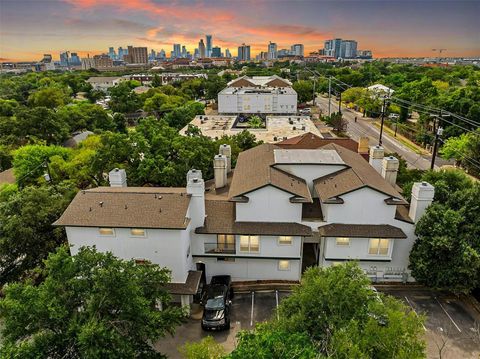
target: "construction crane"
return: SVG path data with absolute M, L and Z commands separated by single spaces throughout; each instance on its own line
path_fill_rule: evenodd
M 439 55 L 438 57 L 438 61 L 440 61 L 441 56 L 442 52 L 447 51 L 447 49 L 443 48 L 440 48 L 436 49 L 432 49 L 432 51 L 436 52 L 437 50 Z

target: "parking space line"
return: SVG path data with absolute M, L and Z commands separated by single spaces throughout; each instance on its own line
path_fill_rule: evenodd
M 462 332 L 458 325 L 455 322 L 450 315 L 445 309 L 438 299 L 437 297 L 434 297 L 437 302 L 448 317 L 460 333 L 461 332 Z
M 251 316 L 250 325 L 251 327 L 253 326 L 253 322 L 254 306 L 254 291 L 252 291 L 251 294 Z
M 278 309 L 279 303 L 278 290 L 275 291 L 276 297 L 276 310 L 277 320 L 279 320 L 279 316 Z
M 408 304 L 412 309 L 416 316 L 418 317 L 418 314 L 408 298 L 406 297 L 408 296 L 404 296 L 405 299 Z M 427 329 L 423 323 L 422 324 L 422 325 L 424 329 L 424 331 L 427 331 Z

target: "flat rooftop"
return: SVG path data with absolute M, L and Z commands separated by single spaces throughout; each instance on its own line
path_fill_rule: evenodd
M 232 94 L 240 95 L 253 94 L 257 95 L 268 94 L 287 94 L 292 95 L 297 93 L 290 87 L 279 88 L 275 87 L 264 87 L 260 88 L 256 87 L 243 87 L 241 88 L 227 87 L 222 90 L 219 94 L 223 94 L 234 95 Z
M 267 143 L 274 143 L 310 132 L 322 137 L 320 132 L 308 116 L 267 116 L 266 121 L 266 128 L 258 129 L 247 129 L 250 133 L 254 134 L 257 140 L 261 140 Z M 238 134 L 244 130 L 244 128 L 232 128 L 235 122 L 236 116 L 212 115 L 197 116 L 189 123 L 200 129 L 203 135 L 212 138 L 220 138 L 225 135 L 231 136 Z M 185 135 L 188 125 L 179 131 L 180 135 Z
M 286 149 L 274 149 L 274 159 L 276 164 L 345 164 L 343 160 L 335 150 L 317 149 L 296 149 L 292 150 Z

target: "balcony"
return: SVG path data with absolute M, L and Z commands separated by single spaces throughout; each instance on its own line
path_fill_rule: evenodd
M 235 243 L 219 243 L 213 242 L 215 243 L 204 243 L 204 253 L 207 254 L 236 254 L 236 248 Z

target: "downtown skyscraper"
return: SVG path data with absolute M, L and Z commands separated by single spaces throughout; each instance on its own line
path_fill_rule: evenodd
M 211 57 L 212 55 L 212 35 L 206 35 L 206 57 Z

